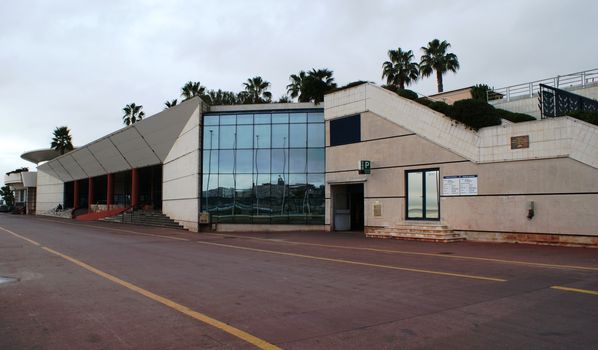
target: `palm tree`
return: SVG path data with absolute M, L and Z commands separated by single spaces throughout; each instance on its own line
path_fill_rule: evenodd
M 260 77 L 256 75 L 256 77 L 248 79 L 243 85 L 245 86 L 245 92 L 247 92 L 249 103 L 270 103 L 272 98 L 272 92 L 267 91 L 270 87 L 271 84 Z
M 455 72 L 460 68 L 458 60 L 456 55 L 452 53 L 447 53 L 447 50 L 451 45 L 444 40 L 441 43 L 437 38 L 428 43 L 428 47 L 421 47 L 423 54 L 421 57 L 419 67 L 421 76 L 427 77 L 431 75 L 433 71 L 436 71 L 437 84 L 439 93 L 443 91 L 443 80 L 442 78 L 443 74 L 449 71 Z
M 302 70 L 299 74 L 290 76 L 291 84 L 287 85 L 287 91 L 292 98 L 298 97 L 299 102 L 312 102 L 317 103 L 322 102 L 324 98 L 324 94 L 337 86 L 334 80 L 332 71 L 327 69 L 313 69 L 306 73 Z
M 290 78 L 291 82 L 287 87 L 287 92 L 291 97 L 292 98 L 296 98 L 300 96 L 303 84 L 307 76 L 305 72 L 306 71 L 300 71 L 299 74 L 294 74 L 290 75 Z
M 141 111 L 143 107 L 142 105 L 137 105 L 134 103 L 130 103 L 132 104 L 126 105 L 122 110 L 126 113 L 123 117 L 123 123 L 128 126 L 129 125 L 133 124 L 141 120 L 144 116 L 145 115 L 143 111 Z
M 281 96 L 278 100 L 277 103 L 292 103 L 292 101 L 290 97 L 286 95 Z
M 203 96 L 205 102 L 211 105 L 233 105 L 238 103 L 237 99 L 237 95 L 233 92 L 229 91 L 224 91 L 219 89 L 217 90 L 209 90 L 205 96 Z
M 206 88 L 199 83 L 201 82 L 195 82 L 189 81 L 182 87 L 181 92 L 181 97 L 183 97 L 185 101 L 186 100 L 196 96 L 201 96 L 205 95 L 205 92 Z
M 400 48 L 396 50 L 389 50 L 388 53 L 389 61 L 385 61 L 383 64 L 383 69 L 382 78 L 386 77 L 387 85 L 404 90 L 405 86 L 417 80 L 419 76 L 419 67 L 418 63 L 412 61 L 414 57 L 412 50 L 404 51 Z
M 173 107 L 177 105 L 177 99 L 173 99 L 172 101 L 167 101 L 163 104 L 165 104 L 165 109 L 167 109 Z
M 60 127 L 56 127 L 53 132 L 53 136 L 51 144 L 51 148 L 58 151 L 62 156 L 65 152 L 73 150 L 72 139 L 69 128 L 65 126 Z

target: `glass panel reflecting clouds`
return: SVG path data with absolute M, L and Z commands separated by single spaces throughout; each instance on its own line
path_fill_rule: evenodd
M 230 223 L 281 224 L 324 224 L 324 182 L 325 160 L 323 111 L 307 112 L 298 111 L 278 112 L 208 114 L 204 116 L 203 143 L 202 209 L 211 212 L 213 222 Z

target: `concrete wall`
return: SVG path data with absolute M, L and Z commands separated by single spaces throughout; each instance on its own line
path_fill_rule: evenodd
M 389 125 L 388 121 L 370 112 L 361 114 L 362 126 L 362 143 L 331 147 L 327 148 L 327 198 L 331 197 L 330 184 L 364 181 L 365 213 L 365 226 L 394 227 L 415 222 L 405 219 L 405 171 L 428 168 L 439 168 L 440 177 L 454 175 L 478 175 L 478 195 L 465 197 L 440 197 L 441 219 L 437 224 L 444 224 L 455 230 L 470 231 L 511 232 L 580 235 L 598 235 L 598 216 L 594 215 L 598 201 L 598 169 L 568 158 L 558 158 L 476 164 L 400 127 Z M 371 175 L 357 174 L 357 162 L 364 159 L 373 161 Z M 536 214 L 532 220 L 526 218 L 529 201 L 534 201 Z M 382 217 L 373 217 L 373 206 L 376 201 L 382 205 Z M 332 207 L 328 205 L 328 221 L 332 216 Z M 395 132 L 395 137 L 388 136 L 389 132 Z
M 499 100 L 490 101 L 489 103 L 495 107 L 513 112 L 528 114 L 538 119 L 542 116 L 538 107 L 538 94 L 536 93 L 531 97 L 526 97 L 524 96 L 511 99 L 511 101 Z M 597 100 L 598 100 L 598 86 L 590 86 L 592 87 L 582 88 L 580 87 L 572 89 L 562 88 L 576 94 Z
M 162 212 L 189 230 L 198 232 L 198 220 L 201 191 L 199 185 L 201 170 L 200 159 L 200 110 L 203 105 L 200 101 L 166 157 L 163 164 L 163 193 Z
M 331 185 L 358 182 L 364 182 L 365 226 L 393 228 L 420 222 L 405 219 L 405 170 L 439 168 L 440 177 L 454 175 L 478 175 L 478 196 L 440 197 L 440 221 L 428 223 L 446 225 L 457 231 L 483 233 L 566 235 L 573 237 L 589 236 L 598 237 L 598 217 L 595 213 L 598 202 L 598 127 L 569 118 L 562 118 L 487 128 L 476 132 L 447 127 L 443 134 L 444 118 L 428 111 L 419 111 L 407 101 L 399 97 L 394 97 L 397 101 L 379 107 L 375 97 L 368 98 L 367 85 L 346 93 L 327 105 L 325 116 L 328 128 L 331 119 L 357 113 L 361 115 L 361 143 L 327 148 L 327 219 L 326 224 L 330 226 L 332 215 Z M 529 134 L 531 148 L 510 150 L 510 136 Z M 357 171 L 357 160 L 372 160 L 371 175 L 360 175 Z M 531 220 L 526 217 L 530 200 L 535 204 L 535 215 Z M 376 202 L 382 205 L 382 216 L 373 216 L 373 206 Z M 455 141 L 445 140 L 454 130 L 460 137 Z M 381 116 L 373 111 L 382 111 L 385 115 Z M 466 132 L 472 135 L 469 141 Z
M 61 180 L 47 173 L 42 170 L 38 170 L 37 177 L 36 214 L 41 215 L 50 210 L 56 208 L 58 204 L 64 205 L 63 201 L 64 199 L 64 185 Z
M 454 102 L 461 100 L 468 99 L 472 98 L 471 88 L 467 88 L 463 89 L 460 89 L 441 93 L 429 96 L 427 97 L 431 100 L 444 102 L 450 105 L 454 104 Z

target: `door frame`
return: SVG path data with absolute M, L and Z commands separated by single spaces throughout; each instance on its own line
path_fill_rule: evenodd
M 404 174 L 405 180 L 405 220 L 430 221 L 440 221 L 441 215 L 440 190 L 440 168 L 425 168 L 423 169 L 419 169 L 405 170 Z M 422 218 L 415 218 L 409 217 L 409 188 L 408 173 L 422 173 Z M 426 188 L 425 173 L 434 171 L 438 172 L 437 196 L 438 208 L 438 218 L 428 218 L 426 215 Z

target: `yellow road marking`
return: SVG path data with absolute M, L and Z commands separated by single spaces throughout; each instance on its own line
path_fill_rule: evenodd
M 54 255 L 58 256 L 110 281 L 126 288 L 173 309 L 203 323 L 207 324 L 247 342 L 261 349 L 273 350 L 281 348 L 266 341 L 239 329 L 182 305 L 171 300 L 151 292 L 100 270 L 94 267 L 76 259 L 47 247 L 39 245 L 39 243 L 1 227 L 0 228 L 3 230 L 19 238 L 27 241 Z
M 598 295 L 598 291 L 582 289 L 572 288 L 561 286 L 552 286 L 549 288 L 553 289 L 571 292 L 581 293 L 583 294 Z
M 434 253 L 417 252 L 409 251 L 361 247 L 354 247 L 339 245 L 322 244 L 296 241 L 280 240 L 265 238 L 209 232 L 203 232 L 203 234 L 225 237 L 231 237 L 254 240 L 295 245 L 312 246 L 330 248 L 387 253 L 395 254 L 419 256 L 425 256 L 442 258 L 481 261 L 498 263 L 516 265 L 530 266 L 543 268 L 560 269 L 568 269 L 590 271 L 598 271 L 598 267 L 594 267 L 574 265 L 567 265 L 540 263 L 524 261 L 500 259 L 458 255 L 450 255 Z M 115 228 L 108 228 L 106 229 L 121 231 L 136 234 L 153 236 L 177 240 L 190 241 L 189 239 L 152 234 L 138 232 L 130 230 L 126 230 Z M 74 223 L 45 219 L 41 219 L 43 220 L 67 224 L 76 224 Z M 93 225 L 78 224 L 76 225 L 88 226 L 96 228 L 103 228 L 105 227 Z
M 16 237 L 26 241 L 32 244 L 37 246 L 41 246 L 41 244 L 35 241 L 20 235 L 9 230 L 0 226 L 0 230 L 2 230 Z
M 340 259 L 329 258 L 323 257 L 292 253 L 253 248 L 233 245 L 210 242 L 202 241 L 194 241 L 199 244 L 211 245 L 237 249 L 251 251 L 287 256 L 311 259 L 332 262 L 363 266 L 389 269 L 437 275 L 446 276 L 457 277 L 480 280 L 499 282 L 506 282 L 505 279 L 484 276 L 463 274 L 429 270 L 403 267 L 397 266 L 376 264 Z
M 457 255 L 450 255 L 435 253 L 429 253 L 408 251 L 385 249 L 362 247 L 354 247 L 339 245 L 334 245 L 284 240 L 284 241 L 265 238 L 215 233 L 211 232 L 206 234 L 228 237 L 242 238 L 255 240 L 266 241 L 277 243 L 286 243 L 294 245 L 314 246 L 331 248 L 368 251 L 406 255 L 425 256 L 430 256 L 442 258 L 482 261 L 531 266 L 547 268 L 564 269 L 572 269 L 592 271 L 598 271 L 598 267 L 592 267 L 572 265 L 565 265 L 541 263 L 529 262 L 525 261 L 509 260 Z

